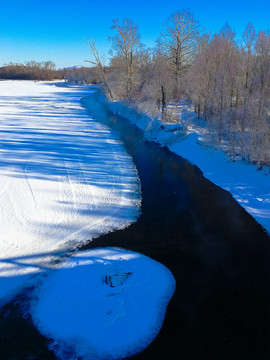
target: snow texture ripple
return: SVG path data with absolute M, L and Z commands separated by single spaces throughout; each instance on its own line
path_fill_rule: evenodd
M 106 232 L 127 226 L 138 218 L 140 209 L 140 184 L 135 166 L 131 158 L 126 152 L 116 133 L 89 116 L 80 104 L 80 99 L 92 91 L 89 87 L 60 87 L 50 83 L 41 83 L 30 81 L 0 81 L 0 199 L 0 231 L 1 235 L 0 248 L 0 302 L 9 295 L 13 295 L 21 286 L 25 286 L 33 275 L 45 271 L 52 266 L 52 260 L 58 261 L 63 252 Z
M 78 252 L 73 256 L 59 269 L 50 273 L 37 293 L 37 300 L 33 302 L 32 309 L 33 321 L 41 333 L 52 340 L 51 347 L 59 359 L 91 359 L 100 360 L 121 359 L 135 354 L 146 348 L 154 339 L 158 333 L 163 323 L 167 306 L 175 290 L 175 279 L 169 270 L 163 265 L 143 255 L 122 249 L 116 248 L 102 248 L 82 252 Z

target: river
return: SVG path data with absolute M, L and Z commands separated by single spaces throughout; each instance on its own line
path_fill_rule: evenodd
M 133 359 L 193 360 L 197 359 L 214 360 L 250 359 L 269 360 L 270 352 L 270 286 L 270 239 L 262 228 L 228 193 L 204 178 L 202 172 L 182 158 L 155 143 L 144 141 L 142 131 L 122 117 L 114 115 L 104 109 L 103 115 L 98 119 L 118 131 L 127 151 L 132 157 L 140 177 L 142 193 L 142 213 L 138 221 L 127 228 L 101 236 L 82 248 L 87 249 L 106 246 L 118 246 L 145 254 L 167 266 L 176 278 L 176 291 L 168 307 L 163 327 L 154 342 L 143 352 L 133 357 Z M 1 345 L 5 348 L 2 359 L 55 359 L 54 353 L 46 348 L 46 340 L 35 329 L 29 316 L 21 316 L 26 313 L 21 300 L 6 305 L 1 311 L 0 320 Z M 87 111 L 92 114 L 91 101 Z

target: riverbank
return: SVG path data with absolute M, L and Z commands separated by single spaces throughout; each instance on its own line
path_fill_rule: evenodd
M 112 114 L 104 104 L 96 102 L 96 98 L 91 96 L 82 100 L 91 114 L 118 131 L 127 151 L 131 155 L 139 174 L 142 190 L 142 214 L 138 221 L 126 229 L 107 234 L 94 240 L 82 249 L 111 246 L 121 247 L 144 254 L 165 265 L 174 275 L 176 282 L 176 291 L 167 309 L 166 317 L 162 328 L 156 339 L 141 353 L 131 358 L 138 360 L 167 359 L 174 360 L 183 358 L 193 360 L 200 358 L 211 360 L 269 359 L 269 316 L 267 311 L 270 300 L 270 245 L 269 238 L 258 223 L 234 200 L 230 194 L 206 179 L 198 168 L 174 153 L 152 141 L 145 141 L 144 132 L 125 118 Z
M 113 113 L 124 117 L 140 128 L 144 133 L 145 140 L 154 141 L 164 146 L 167 146 L 172 152 L 186 159 L 191 163 L 199 167 L 205 177 L 225 190 L 230 192 L 236 201 L 264 227 L 270 235 L 270 173 L 264 170 L 257 170 L 256 166 L 240 160 L 232 161 L 228 155 L 221 150 L 216 149 L 214 144 L 209 144 L 204 136 L 206 129 L 194 121 L 195 115 L 188 106 L 183 106 L 180 110 L 181 124 L 163 124 L 160 120 L 154 119 L 131 108 L 122 102 L 112 102 L 106 101 L 103 96 L 102 100 Z

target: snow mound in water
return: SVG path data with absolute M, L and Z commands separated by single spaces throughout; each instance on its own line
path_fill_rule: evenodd
M 36 303 L 32 305 L 32 314 L 33 320 L 40 332 L 49 338 L 55 339 L 52 346 L 59 359 L 70 359 L 77 356 L 87 359 L 119 359 L 136 354 L 146 348 L 155 338 L 162 326 L 167 306 L 175 290 L 175 281 L 171 272 L 163 265 L 143 255 L 122 249 L 114 248 L 101 248 L 83 252 L 78 252 L 73 256 L 58 270 L 51 272 L 39 290 Z

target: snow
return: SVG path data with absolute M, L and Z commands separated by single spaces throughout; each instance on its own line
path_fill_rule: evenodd
M 148 346 L 154 339 L 158 333 L 163 323 L 167 306 L 175 290 L 175 280 L 170 271 L 163 265 L 143 255 L 122 249 L 116 248 L 102 248 L 77 253 L 73 256 L 59 269 L 50 273 L 37 293 L 37 300 L 32 303 L 32 318 L 39 331 L 47 337 L 53 339 L 51 346 L 59 359 L 73 359 L 79 357 L 83 359 L 119 359 L 136 354 Z
M 200 135 L 196 133 L 190 133 L 187 138 L 183 141 L 170 146 L 170 150 L 183 157 L 199 167 L 203 172 L 204 176 L 213 182 L 231 193 L 241 206 L 249 213 L 270 233 L 270 177 L 263 171 L 258 171 L 255 166 L 246 163 L 242 161 L 238 161 L 232 162 L 228 156 L 223 152 L 210 147 L 203 147 L 203 143 L 200 139 Z
M 71 88 L 63 86 L 59 87 L 51 83 L 27 81 L 0 81 L 0 211 L 0 231 L 1 235 L 0 250 L 1 255 L 0 266 L 0 301 L 5 301 L 29 281 L 33 281 L 32 275 L 45 271 L 53 265 L 65 251 L 109 231 L 127 226 L 138 218 L 140 209 L 140 184 L 136 168 L 131 158 L 126 152 L 116 133 L 89 116 L 80 104 L 80 98 L 92 91 L 89 87 L 75 86 Z
M 235 199 L 250 214 L 270 233 L 270 174 L 265 172 L 264 170 L 258 171 L 255 165 L 249 164 L 243 161 L 238 160 L 234 162 L 221 150 L 217 150 L 214 144 L 205 143 L 208 132 L 205 127 L 206 121 L 194 121 L 195 117 L 195 113 L 183 100 L 179 105 L 177 110 L 180 124 L 162 124 L 161 121 L 154 119 L 131 108 L 122 102 L 108 102 L 107 106 L 113 113 L 118 114 L 126 118 L 143 130 L 145 139 L 151 141 L 155 141 L 163 146 L 167 146 L 171 151 L 184 158 L 201 169 L 205 177 L 217 185 L 230 192 Z
M 160 119 L 156 118 L 152 118 L 145 114 L 141 113 L 134 108 L 129 107 L 126 103 L 122 102 L 105 102 L 104 97 L 99 96 L 99 100 L 106 104 L 112 113 L 117 114 L 126 118 L 141 129 L 144 133 L 145 140 L 149 141 L 153 141 L 159 143 L 163 146 L 167 146 L 173 142 L 182 140 L 185 135 L 185 127 L 181 124 L 164 124 Z

